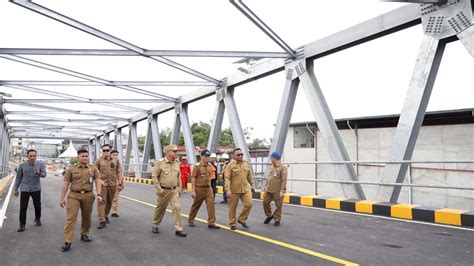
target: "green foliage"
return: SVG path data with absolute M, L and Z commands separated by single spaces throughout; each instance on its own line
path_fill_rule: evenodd
M 69 162 L 70 165 L 73 165 L 78 163 L 78 161 L 77 157 L 74 157 L 70 159 Z
M 221 133 L 219 141 L 219 145 L 225 147 L 235 147 L 233 137 L 232 132 L 230 128 L 226 128 L 222 130 Z
M 259 149 L 268 148 L 270 145 L 269 141 L 265 138 L 259 139 L 261 138 L 255 138 L 257 139 L 253 139 L 253 140 L 249 145 L 249 149 Z
M 212 124 L 200 121 L 192 123 L 191 129 L 193 136 L 193 140 L 195 145 L 201 147 L 206 147 L 208 144 L 209 137 L 211 129 L 211 125 Z M 235 147 L 233 136 L 230 126 L 222 130 L 219 139 L 219 146 L 226 147 Z M 165 128 L 160 131 L 160 141 L 163 146 L 170 144 L 171 136 L 172 133 L 170 128 Z M 250 143 L 249 148 L 253 149 L 262 148 L 267 148 L 269 145 L 269 140 L 265 138 L 261 139 L 257 138 Z M 243 128 L 243 131 L 246 141 L 251 141 L 251 134 L 254 128 L 250 127 Z M 138 139 L 139 149 L 143 152 L 145 140 L 145 136 L 139 136 Z M 180 133 L 178 141 L 178 145 L 180 146 L 184 145 L 184 138 L 182 133 Z M 155 158 L 153 148 L 151 158 Z

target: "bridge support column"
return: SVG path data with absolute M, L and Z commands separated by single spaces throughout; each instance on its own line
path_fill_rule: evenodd
M 303 89 L 308 100 L 322 137 L 332 161 L 350 161 L 347 151 L 340 135 L 336 124 L 333 118 L 322 91 L 314 73 L 314 62 L 310 60 L 304 60 L 294 63 L 293 68 L 294 69 L 293 74 L 298 76 L 303 86 Z M 334 165 L 336 171 L 336 175 L 339 180 L 343 181 L 347 180 L 358 181 L 358 177 L 352 165 L 350 164 L 344 164 L 342 165 Z M 347 197 L 361 199 L 365 199 L 365 195 L 360 184 L 341 184 L 341 187 L 346 198 Z
M 446 44 L 435 38 L 424 35 L 419 53 L 409 86 L 405 101 L 396 130 L 394 138 L 389 153 L 388 160 L 392 161 L 407 160 L 411 160 L 420 129 L 422 125 L 424 117 L 438 70 Z M 408 169 L 408 164 L 387 164 L 383 171 L 381 181 L 383 183 L 403 183 Z M 397 202 L 401 191 L 401 186 L 390 187 L 384 186 L 380 186 L 378 190 L 376 199 L 393 202 Z

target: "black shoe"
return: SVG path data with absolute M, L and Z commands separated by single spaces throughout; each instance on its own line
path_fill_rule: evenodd
M 226 200 L 224 200 L 219 203 L 221 204 L 227 204 L 229 202 Z
M 105 217 L 105 223 L 107 224 L 111 223 L 110 222 L 108 217 Z
M 176 236 L 185 237 L 188 235 L 182 231 L 176 231 L 175 234 Z
M 62 251 L 65 252 L 69 251 L 71 247 L 71 243 L 69 242 L 65 242 L 63 248 L 62 246 Z
M 274 226 L 280 226 L 280 221 L 275 221 L 274 224 Z
M 245 228 L 250 228 L 250 226 L 249 226 L 244 222 L 238 221 L 238 223 L 239 223 Z
M 220 229 L 221 227 L 214 224 L 210 224 L 209 223 L 208 228 L 213 229 Z
M 41 219 L 35 219 L 34 221 L 36 226 L 42 226 L 42 224 L 40 220 Z
M 25 225 L 24 224 L 20 224 L 20 226 L 18 230 L 17 231 L 17 232 L 21 232 L 25 231 Z
M 111 216 L 117 218 L 120 216 L 116 213 L 111 214 Z
M 86 242 L 90 242 L 93 240 L 87 235 L 81 235 L 81 236 L 80 240 Z
M 97 229 L 102 229 L 106 227 L 106 222 L 100 222 L 99 227 L 98 225 Z
M 273 215 L 271 216 L 266 218 L 264 222 L 264 224 L 269 224 L 272 219 L 274 218 Z
M 230 228 L 230 230 L 236 230 L 236 226 L 235 225 L 231 225 Z
M 196 227 L 196 226 L 194 222 L 195 221 L 188 221 L 188 225 L 191 227 Z
M 158 227 L 153 226 L 152 229 L 152 233 L 157 234 L 159 233 L 159 231 Z

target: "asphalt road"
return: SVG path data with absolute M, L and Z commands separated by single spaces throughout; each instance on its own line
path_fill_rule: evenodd
M 0 265 L 88 265 L 93 264 L 112 265 L 223 265 L 338 265 L 352 263 L 366 265 L 474 265 L 474 231 L 371 217 L 339 212 L 284 205 L 281 227 L 263 224 L 264 216 L 261 201 L 255 200 L 248 223 L 252 228 L 232 231 L 226 229 L 228 205 L 216 204 L 217 222 L 225 227 L 219 230 L 208 229 L 204 220 L 197 221 L 197 228 L 187 227 L 187 218 L 192 202 L 189 192 L 183 194 L 181 201 L 184 228 L 188 235 L 185 239 L 174 235 L 174 228 L 170 212 L 166 213 L 158 235 L 151 234 L 151 223 L 156 196 L 152 186 L 139 184 L 127 183 L 120 200 L 120 218 L 111 218 L 111 223 L 105 230 L 97 230 L 98 221 L 95 206 L 93 213 L 92 244 L 79 241 L 79 222 L 71 251 L 65 253 L 61 252 L 63 226 L 66 213 L 58 204 L 61 181 L 53 176 L 43 180 L 42 203 L 43 226 L 37 227 L 33 224 L 34 212 L 31 200 L 28 210 L 27 231 L 20 233 L 16 232 L 18 225 L 19 198 L 11 198 L 6 214 L 7 218 L 0 232 Z M 206 220 L 207 214 L 204 203 L 197 217 Z M 217 202 L 222 199 L 218 195 Z

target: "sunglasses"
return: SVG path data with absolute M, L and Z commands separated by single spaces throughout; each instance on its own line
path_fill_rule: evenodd
M 108 149 L 106 150 L 101 150 L 104 152 L 110 152 L 110 150 Z
M 238 153 L 240 154 L 236 154 L 236 156 L 243 156 L 243 153 Z

